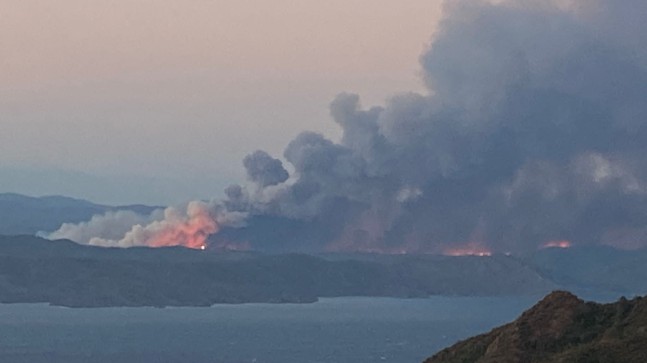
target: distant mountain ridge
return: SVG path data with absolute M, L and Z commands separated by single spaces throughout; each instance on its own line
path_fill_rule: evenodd
M 53 231 L 57 229 L 64 223 L 77 223 L 89 220 L 93 215 L 105 213 L 109 211 L 128 210 L 143 214 L 149 214 L 154 210 L 160 208 L 156 206 L 137 205 L 117 206 L 108 206 L 94 203 L 84 200 L 61 196 L 52 196 L 34 197 L 13 193 L 0 193 L 0 234 L 5 235 L 36 234 L 41 231 Z
M 486 333 L 458 343 L 453 346 L 443 350 L 428 359 L 423 363 L 570 363 L 574 362 L 591 363 L 644 363 L 647 359 L 647 299 L 638 297 L 632 300 L 622 299 L 612 304 L 587 303 L 570 293 L 561 290 L 550 294 L 533 307 L 525 312 L 515 321 Z
M 164 248 L 106 248 L 80 245 L 66 240 L 50 241 L 31 236 L 0 236 L 0 303 L 48 303 L 57 305 L 93 307 L 106 306 L 202 306 L 221 303 L 276 302 L 302 303 L 315 301 L 321 297 L 362 296 L 411 298 L 439 295 L 473 296 L 538 295 L 555 288 L 553 283 L 545 279 L 516 259 L 503 255 L 486 258 L 472 256 L 456 257 L 425 255 L 399 256 L 365 256 L 361 259 L 343 258 L 330 259 L 320 256 L 297 254 L 272 255 L 249 252 L 224 252 L 192 250 L 180 247 Z
M 579 261 L 578 256 L 583 255 L 585 261 L 589 259 L 585 251 L 542 251 L 532 259 L 501 255 L 485 257 L 474 256 L 335 254 L 312 255 L 298 254 L 268 254 L 249 252 L 200 251 L 180 247 L 158 248 L 108 248 L 80 245 L 68 240 L 51 241 L 32 236 L 0 236 L 0 303 L 39 302 L 70 306 L 128 306 L 209 305 L 219 303 L 269 302 L 313 302 L 318 298 L 344 296 L 425 297 L 433 295 L 458 296 L 539 296 L 556 289 L 569 289 L 597 299 L 646 293 L 641 277 L 647 275 L 647 266 L 627 263 L 624 270 L 625 260 L 641 254 L 622 251 L 604 267 Z M 582 266 L 556 268 L 554 261 L 573 253 L 570 264 Z M 606 279 L 596 270 L 623 270 Z M 622 285 L 614 286 L 617 281 L 635 279 Z M 594 285 L 591 279 L 599 279 Z
M 490 257 L 467 256 L 457 257 L 429 255 L 329 254 L 309 255 L 290 253 L 281 255 L 188 250 L 180 247 L 156 249 L 146 248 L 119 249 L 84 246 L 68 241 L 47 241 L 33 236 L 36 232 L 57 230 L 62 223 L 76 223 L 89 220 L 93 215 L 118 210 L 128 210 L 147 215 L 158 207 L 139 205 L 113 207 L 61 196 L 35 197 L 6 193 L 0 195 L 0 302 L 48 302 L 56 304 L 73 304 L 71 297 L 76 296 L 78 304 L 91 306 L 152 305 L 187 305 L 226 302 L 277 301 L 311 302 L 320 297 L 347 296 L 375 296 L 420 297 L 432 295 L 493 296 L 512 295 L 542 295 L 554 289 L 565 289 L 595 300 L 647 294 L 647 250 L 624 251 L 604 246 L 588 246 L 544 249 L 522 256 L 494 255 Z M 171 270 L 187 282 L 204 273 L 211 277 L 203 282 L 214 290 L 179 296 L 162 280 Z M 160 295 L 151 290 L 149 296 L 128 293 L 130 297 L 113 300 L 107 295 L 120 296 L 122 290 L 134 289 L 133 283 L 158 288 L 166 292 Z M 111 270 L 117 266 L 128 271 L 134 278 L 128 279 Z M 105 282 L 109 277 L 112 285 L 99 288 L 95 279 Z M 73 292 L 65 297 L 59 294 L 59 289 L 65 286 Z M 272 281 L 270 290 L 256 283 L 267 279 Z M 45 285 L 37 279 L 29 279 L 20 275 L 39 276 L 47 281 Z M 212 271 L 226 272 L 218 275 Z
M 538 251 L 523 258 L 528 265 L 532 266 L 539 274 L 561 286 L 583 295 L 588 291 L 607 291 L 616 295 L 640 295 L 647 294 L 647 263 L 647 250 L 621 250 L 606 246 L 583 246 L 568 248 L 551 248 Z
M 335 254 L 309 255 L 292 253 L 276 255 L 253 252 L 200 251 L 181 247 L 155 248 L 138 247 L 126 249 L 80 245 L 68 240 L 51 241 L 32 236 L 0 236 L 0 303 L 39 302 L 70 306 L 129 306 L 208 305 L 220 303 L 267 302 L 312 302 L 321 297 L 353 296 L 420 297 L 435 295 L 458 296 L 541 296 L 554 289 L 568 289 L 597 300 L 644 294 L 647 290 L 641 283 L 641 276 L 647 275 L 647 265 L 630 263 L 635 258 L 646 251 L 630 252 L 620 251 L 605 265 L 601 264 L 596 249 L 591 251 L 568 250 L 541 251 L 532 258 L 498 255 L 486 257 L 470 256 Z M 570 257 L 570 265 L 565 267 L 558 263 L 565 256 Z M 596 268 L 603 271 L 620 271 L 608 276 L 596 272 Z M 623 280 L 639 279 L 638 282 L 614 285 Z

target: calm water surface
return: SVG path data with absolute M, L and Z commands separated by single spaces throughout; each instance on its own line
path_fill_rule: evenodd
M 0 363 L 22 362 L 112 362 L 162 363 L 166 362 L 265 363 L 344 363 L 385 362 L 398 363 L 419 362 L 436 351 L 461 339 L 487 330 L 517 317 L 521 312 L 535 303 L 539 297 L 515 298 L 468 298 L 435 297 L 427 299 L 351 298 L 322 299 L 319 303 L 300 305 L 288 304 L 278 305 L 264 304 L 222 305 L 206 308 L 124 308 L 72 309 L 36 304 L 0 305 Z

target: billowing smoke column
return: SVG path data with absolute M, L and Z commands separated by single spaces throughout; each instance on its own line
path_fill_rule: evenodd
M 421 56 L 424 79 L 430 94 L 399 94 L 390 99 L 384 107 L 362 108 L 358 95 L 340 94 L 331 104 L 331 116 L 344 132 L 338 143 L 312 132 L 303 132 L 288 145 L 283 156 L 295 170 L 289 174 L 280 160 L 258 150 L 243 160 L 250 184 L 227 187 L 225 199 L 210 204 L 210 217 L 223 222 L 205 229 L 204 235 L 221 230 L 209 238 L 209 244 L 243 243 L 261 251 L 319 251 L 416 252 L 481 254 L 535 250 L 553 241 L 569 241 L 573 244 L 609 244 L 630 248 L 647 246 L 647 26 L 647 2 L 640 0 L 527 0 L 495 2 L 454 0 L 446 2 L 444 17 L 428 51 Z M 157 233 L 143 233 L 145 244 L 157 244 Z M 133 235 L 133 229 L 118 245 L 136 245 Z
M 55 239 L 67 238 L 83 244 L 110 247 L 126 247 L 145 246 L 152 247 L 183 246 L 196 249 L 205 248 L 207 238 L 218 231 L 218 224 L 212 215 L 208 204 L 201 202 L 192 202 L 187 205 L 185 210 L 170 207 L 163 211 L 157 211 L 148 217 L 143 217 L 129 211 L 109 212 L 101 216 L 94 216 L 90 221 L 76 225 L 65 224 L 58 230 L 48 235 L 48 238 Z

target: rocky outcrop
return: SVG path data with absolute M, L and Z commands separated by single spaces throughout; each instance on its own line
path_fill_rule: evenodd
M 557 291 L 547 296 L 513 322 L 495 329 L 488 333 L 468 339 L 439 352 L 423 363 L 569 363 L 573 362 L 600 363 L 642 363 L 647 361 L 647 298 L 636 298 L 632 300 L 622 299 L 612 304 L 600 304 L 585 302 L 569 292 Z

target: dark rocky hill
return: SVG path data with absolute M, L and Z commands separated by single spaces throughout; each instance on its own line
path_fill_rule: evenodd
M 105 248 L 81 245 L 65 240 L 51 241 L 32 236 L 0 236 L 0 302 L 44 302 L 69 306 L 208 305 L 217 303 L 268 302 L 311 302 L 321 297 L 356 296 L 423 297 L 434 295 L 475 296 L 541 296 L 555 289 L 571 290 L 597 300 L 644 294 L 647 266 L 637 262 L 644 252 L 606 252 L 607 258 L 597 251 L 543 251 L 532 259 L 501 255 L 483 257 L 471 256 L 338 254 L 309 255 L 301 254 L 267 254 L 252 252 L 199 251 L 180 247 L 158 248 Z
M 127 306 L 210 305 L 216 303 L 273 302 L 311 302 L 320 297 L 356 296 L 423 297 L 434 295 L 465 295 L 476 296 L 531 295 L 542 294 L 555 288 L 553 283 L 543 278 L 518 260 L 507 256 L 477 257 L 415 256 L 394 256 L 390 258 L 341 258 L 329 259 L 319 256 L 296 254 L 273 255 L 256 253 L 201 251 L 182 248 L 136 248 L 126 249 L 85 246 L 64 240 L 50 241 L 31 236 L 0 236 L 0 303 L 41 302 L 70 306 Z
M 643 363 L 647 361 L 647 298 L 636 298 L 632 300 L 621 299 L 614 304 L 600 304 L 583 301 L 571 293 L 560 291 L 550 294 L 511 323 L 495 329 L 488 333 L 468 339 L 441 351 L 423 363 L 619 363 Z

